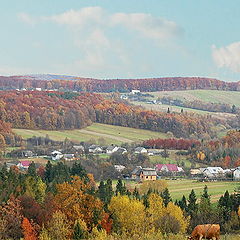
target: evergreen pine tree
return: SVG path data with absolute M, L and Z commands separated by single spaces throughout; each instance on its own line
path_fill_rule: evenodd
M 201 195 L 201 199 L 205 199 L 206 203 L 208 203 L 210 206 L 210 195 L 208 193 L 208 189 L 207 185 L 205 185 L 202 196 Z
M 28 168 L 27 174 L 33 177 L 36 177 L 36 166 L 34 162 L 31 162 Z
M 101 181 L 98 188 L 98 195 L 100 199 L 103 203 L 106 203 L 106 190 L 105 185 L 103 181 Z
M 124 183 L 124 186 L 121 179 L 119 179 L 116 186 L 116 195 L 121 194 L 119 195 L 124 195 L 126 192 L 126 188 Z
M 70 174 L 73 176 L 80 176 L 81 178 L 86 176 L 86 172 L 85 170 L 80 163 L 74 162 L 74 163 L 71 169 Z
M 193 216 L 193 214 L 197 212 L 197 200 L 196 195 L 193 189 L 192 189 L 191 193 L 189 195 L 187 210 L 189 215 L 192 216 Z
M 172 201 L 172 199 L 169 192 L 168 188 L 166 188 L 161 194 L 162 199 L 163 197 L 163 202 L 165 206 L 165 208 L 168 204 L 168 203 Z
M 138 190 L 135 186 L 135 188 L 133 192 L 133 197 L 138 200 L 140 200 L 140 195 Z
M 187 211 L 187 201 L 185 196 L 183 195 L 182 199 L 180 200 L 178 206 L 179 204 L 179 206 L 182 210 Z
M 108 179 L 105 185 L 105 194 L 106 192 L 105 200 L 107 204 L 109 204 L 113 195 L 114 195 L 114 193 L 112 185 L 112 180 L 110 179 Z
M 228 191 L 226 191 L 223 197 L 222 195 L 221 198 L 219 200 L 218 205 L 220 208 L 222 212 L 222 215 L 225 221 L 229 221 L 231 218 L 231 212 L 233 208 L 233 203 Z
M 49 183 L 53 181 L 53 176 L 54 178 L 53 171 L 53 167 L 50 161 L 48 161 L 48 163 L 46 165 L 44 177 L 47 183 Z

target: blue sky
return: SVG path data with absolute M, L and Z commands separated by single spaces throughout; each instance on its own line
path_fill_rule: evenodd
M 203 0 L 199 1 L 189 0 L 94 0 L 43 0 L 39 1 L 27 0 L 12 0 L 6 1 L 0 0 L 1 5 L 0 12 L 0 75 L 41 74 L 46 73 L 72 75 L 99 78 L 129 78 L 179 76 L 200 76 L 213 77 L 228 81 L 240 81 L 240 12 L 239 0 Z

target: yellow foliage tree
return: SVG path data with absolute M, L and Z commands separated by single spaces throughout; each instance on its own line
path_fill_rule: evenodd
M 147 193 L 149 189 L 155 190 L 159 192 L 161 192 L 165 189 L 167 188 L 167 182 L 164 180 L 157 180 L 155 181 L 144 181 L 141 185 L 139 189 L 140 194 L 142 194 Z
M 157 222 L 159 218 L 163 216 L 164 210 L 163 199 L 157 194 L 153 193 L 149 196 L 148 200 L 149 204 L 149 208 L 146 209 L 147 214 L 148 218 L 148 221 L 150 225 L 151 226 L 149 227 L 154 226 L 155 229 L 156 227 L 156 222 Z
M 164 214 L 164 215 L 168 215 L 174 217 L 177 221 L 179 223 L 180 231 L 178 232 L 182 233 L 185 233 L 189 223 L 189 221 L 188 219 L 184 217 L 183 212 L 180 207 L 177 206 L 171 202 L 170 201 L 165 209 Z
M 130 200 L 128 196 L 122 196 L 118 195 L 120 196 L 114 196 L 111 200 L 109 207 L 110 212 L 115 216 L 119 224 L 120 224 L 121 232 L 129 236 L 137 235 L 140 233 L 144 233 L 146 224 L 145 221 L 146 221 L 146 217 L 145 208 L 143 204 L 139 200 L 131 199 Z
M 56 211 L 53 215 L 48 225 L 48 233 L 50 237 L 50 239 L 65 240 L 69 240 L 72 233 L 72 231 L 69 224 L 68 223 L 67 216 L 66 218 L 65 214 L 60 211 Z

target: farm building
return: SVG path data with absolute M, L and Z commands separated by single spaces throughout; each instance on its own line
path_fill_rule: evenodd
M 109 146 L 108 148 L 107 146 L 106 152 L 107 154 L 111 154 L 117 151 L 118 151 L 119 147 L 115 146 Z
M 147 153 L 147 149 L 146 149 L 143 147 L 137 147 L 134 152 L 136 154 L 140 154 Z
M 202 171 L 203 175 L 207 177 L 208 178 L 216 178 L 223 177 L 224 173 L 224 170 L 220 167 L 208 167 L 206 168 Z
M 156 171 L 161 172 L 170 172 L 174 173 L 179 172 L 183 172 L 183 170 L 180 166 L 179 168 L 176 164 L 157 164 L 156 167 Z
M 51 153 L 51 157 L 53 161 L 60 160 L 63 156 L 64 155 L 60 152 L 58 151 L 54 151 Z
M 131 176 L 132 179 L 136 179 L 139 178 L 141 170 L 142 170 L 142 167 L 140 166 L 138 166 L 132 171 Z
M 97 145 L 91 145 L 89 148 L 89 153 L 102 153 L 103 151 L 102 147 L 101 147 Z
M 140 179 L 141 181 L 152 180 L 157 180 L 157 174 L 155 169 L 151 168 L 142 168 L 140 172 Z
M 236 180 L 240 180 L 240 167 L 237 167 L 233 172 L 233 178 Z

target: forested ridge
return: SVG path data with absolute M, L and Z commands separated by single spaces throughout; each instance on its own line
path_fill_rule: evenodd
M 13 128 L 42 129 L 56 130 L 71 129 L 79 129 L 90 125 L 94 122 L 105 123 L 115 125 L 153 130 L 153 131 L 166 132 L 170 131 L 175 135 L 179 137 L 185 137 L 193 134 L 198 135 L 206 133 L 210 134 L 210 125 L 216 121 L 210 118 L 191 114 L 187 114 L 169 113 L 169 114 L 145 110 L 141 108 L 125 104 L 125 103 L 109 99 L 105 99 L 101 96 L 97 94 L 82 93 L 50 92 L 26 91 L 4 91 L 0 93 L 0 120 L 11 123 Z
M 11 89 L 20 89 L 24 88 L 29 89 L 39 88 L 47 90 L 51 89 L 62 90 L 70 90 L 90 92 L 112 92 L 116 91 L 123 92 L 128 92 L 134 89 L 138 89 L 145 92 L 169 90 L 183 90 L 204 89 L 221 90 L 240 91 L 240 82 L 226 82 L 216 79 L 212 78 L 196 77 L 176 77 L 154 78 L 130 79 L 110 79 L 104 80 L 88 78 L 73 77 L 71 78 L 64 78 L 64 76 L 55 76 L 54 78 L 50 78 L 27 76 L 19 76 L 5 77 L 1 76 L 0 79 L 0 89 L 4 90 Z

